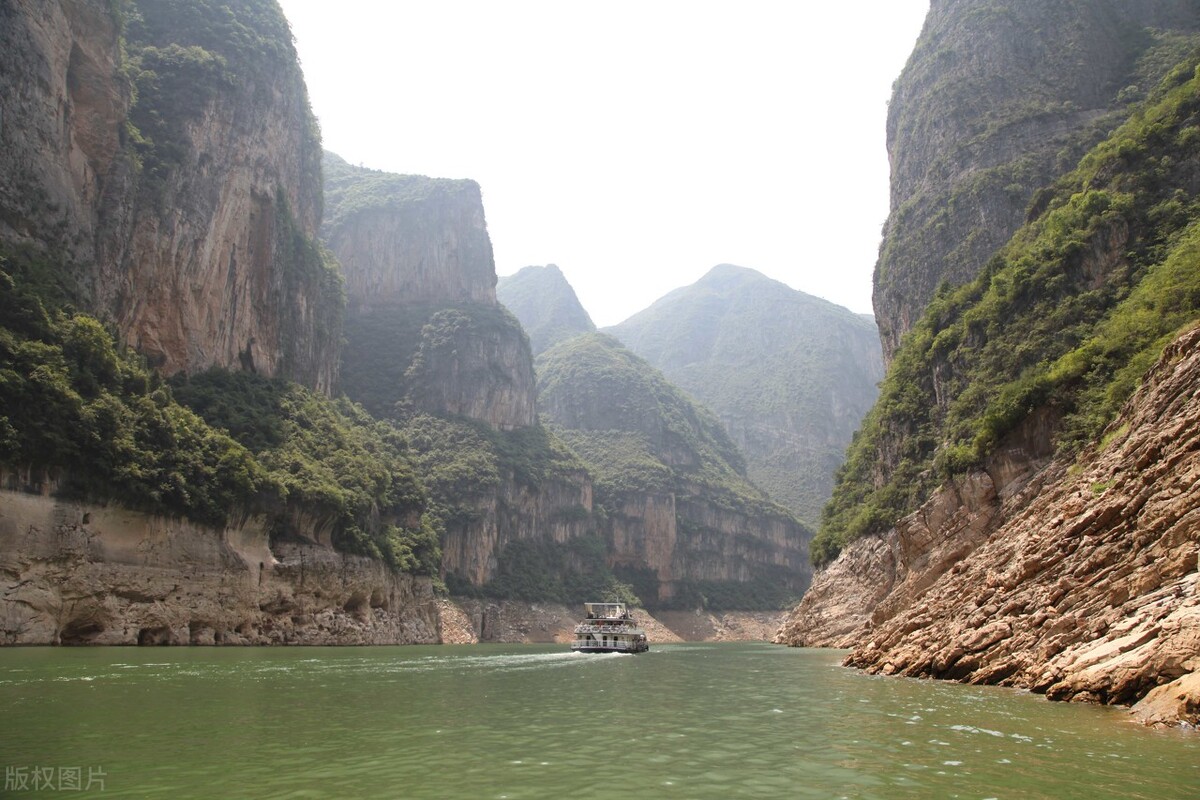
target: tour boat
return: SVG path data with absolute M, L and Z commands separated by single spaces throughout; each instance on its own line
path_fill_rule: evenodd
M 586 619 L 575 626 L 572 651 L 588 653 L 640 653 L 648 651 L 649 647 L 645 633 L 628 611 L 623 603 L 585 603 Z

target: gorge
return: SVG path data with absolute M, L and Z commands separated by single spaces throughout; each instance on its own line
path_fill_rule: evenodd
M 356 168 L 322 149 L 287 22 L 271 0 L 189 3 L 79 1 L 5 4 L 0 221 L 3 320 L 0 449 L 1 641 L 10 644 L 385 644 L 496 636 L 502 617 L 537 616 L 518 604 L 561 604 L 609 596 L 634 602 L 632 579 L 650 607 L 712 602 L 714 612 L 769 610 L 798 595 L 808 577 L 805 531 L 790 514 L 744 486 L 756 505 L 728 511 L 695 489 L 679 498 L 641 489 L 620 498 L 621 525 L 594 497 L 594 470 L 539 420 L 530 340 L 514 317 L 496 301 L 494 261 L 478 184 Z M 744 485 L 739 455 L 720 467 Z M 711 616 L 713 631 L 742 625 Z M 678 535 L 676 513 L 696 534 Z
M 893 196 L 876 267 L 873 322 L 748 269 L 724 263 L 620 324 L 598 331 L 557 267 L 530 268 L 498 283 L 480 184 L 358 167 L 324 150 L 286 18 L 274 0 L 10 0 L 0 8 L 0 644 L 422 644 L 558 638 L 568 609 L 585 598 L 642 603 L 663 639 L 761 637 L 772 612 L 794 605 L 774 637 L 782 645 L 849 648 L 845 663 L 870 672 L 1014 686 L 1081 703 L 1131 705 L 1148 724 L 1200 724 L 1200 437 L 1200 54 L 1200 10 L 1187 1 L 936 0 L 888 111 Z

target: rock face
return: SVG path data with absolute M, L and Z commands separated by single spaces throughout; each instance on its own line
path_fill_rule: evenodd
M 1065 0 L 1019 0 L 998 6 L 986 0 L 934 0 L 918 43 L 895 87 L 888 118 L 888 151 L 892 167 L 891 206 L 875 276 L 874 307 L 886 357 L 890 359 L 904 333 L 911 329 L 940 284 L 960 285 L 975 277 L 993 254 L 1024 222 L 1034 193 L 1066 171 L 1128 113 L 1130 104 L 1143 98 L 1191 46 L 1184 35 L 1200 31 L 1200 12 L 1193 3 L 1176 0 L 1076 3 Z
M 478 185 L 471 182 L 396 175 L 351 166 L 333 154 L 326 154 L 327 200 L 323 237 L 344 264 L 349 307 L 340 388 L 377 416 L 400 421 L 426 469 L 434 499 L 445 508 L 442 573 L 475 588 L 495 579 L 504 549 L 514 542 L 539 541 L 560 545 L 589 533 L 592 498 L 591 482 L 579 462 L 549 464 L 550 448 L 537 420 L 535 379 L 529 341 L 516 318 L 496 302 L 494 264 Z
M 1062 460 L 1028 461 L 1024 475 L 1009 468 L 1001 478 L 981 472 L 942 492 L 885 537 L 856 541 L 815 581 L 813 589 L 781 629 L 777 640 L 789 644 L 855 646 L 846 663 L 879 673 L 937 677 L 1031 688 L 1054 699 L 1129 704 L 1145 698 L 1140 715 L 1150 723 L 1194 719 L 1200 702 L 1195 676 L 1200 666 L 1200 330 L 1195 327 L 1172 344 L 1100 444 L 1074 464 Z
M 336 370 L 342 300 L 335 268 L 325 262 L 313 244 L 321 212 L 319 141 L 285 18 L 273 1 L 243 0 L 230 4 L 227 17 L 209 16 L 201 9 L 137 2 L 124 9 L 92 0 L 4 5 L 3 75 L 17 84 L 5 90 L 0 122 L 4 156 L 0 156 L 0 231 L 9 248 L 23 248 L 45 261 L 70 265 L 70 292 L 98 314 L 112 319 L 126 342 L 142 351 L 164 375 L 217 366 L 291 378 L 324 392 L 331 388 Z M 258 47 L 236 45 L 225 27 L 249 26 L 259 36 Z M 128 62 L 122 62 L 121 27 Z
M 538 360 L 540 410 L 589 467 L 594 476 L 596 500 L 615 573 L 633 583 L 639 597 L 652 609 L 665 607 L 766 608 L 802 591 L 808 579 L 805 544 L 808 531 L 785 509 L 768 501 L 746 478 L 743 460 L 717 420 L 608 335 L 586 334 L 553 347 Z
M 795 290 L 748 269 L 722 264 L 695 284 L 672 292 L 624 322 L 605 330 L 718 414 L 729 435 L 746 456 L 749 479 L 808 523 L 815 523 L 832 490 L 832 480 L 851 437 L 876 397 L 876 385 L 882 377 L 882 360 L 875 328 L 869 321 L 845 309 Z
M 491 242 L 487 233 L 480 189 L 476 182 L 400 175 L 352 166 L 333 153 L 324 155 L 325 188 L 328 211 L 322 229 L 323 239 L 340 260 L 346 277 L 347 302 L 352 313 L 396 304 L 449 306 L 465 303 L 492 305 L 496 300 L 496 280 Z
M 347 339 L 343 362 L 342 389 L 378 416 L 392 415 L 396 402 L 407 402 L 419 410 L 438 415 L 464 416 L 507 431 L 536 423 L 535 382 L 528 340 L 519 323 L 496 302 L 494 264 L 478 186 L 471 181 L 453 181 L 390 174 L 351 166 L 330 153 L 325 160 L 329 191 L 323 237 L 343 265 L 348 296 Z
M 531 540 L 562 545 L 589 533 L 592 507 L 592 484 L 586 472 L 579 470 L 550 474 L 537 486 L 521 480 L 514 474 L 504 474 L 495 489 L 465 493 L 457 499 L 471 511 L 448 521 L 442 545 L 442 574 L 453 574 L 474 586 L 483 586 L 496 576 L 500 558 L 507 545 L 513 542 Z
M 429 579 L 393 573 L 376 560 L 341 554 L 316 544 L 270 544 L 261 520 L 251 519 L 223 531 L 119 509 L 64 502 L 40 496 L 0 491 L 0 644 L 388 644 L 437 643 L 440 639 L 438 611 Z
M 529 266 L 510 276 L 500 278 L 496 286 L 497 299 L 515 315 L 529 336 L 532 350 L 535 357 L 554 345 L 580 334 L 595 331 L 595 325 L 579 301 L 574 291 L 556 264 L 543 266 Z
M 120 18 L 103 2 L 46 2 L 15 0 L 0 7 L 0 181 L 0 236 L 4 241 L 61 250 L 74 263 L 83 264 L 94 260 L 101 199 L 122 149 L 122 129 L 131 101 L 129 86 L 120 77 Z

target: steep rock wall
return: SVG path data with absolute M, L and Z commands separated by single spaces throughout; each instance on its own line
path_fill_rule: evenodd
M 379 415 L 393 414 L 396 402 L 409 402 L 418 410 L 440 415 L 464 416 L 506 430 L 536 423 L 535 382 L 528 340 L 517 321 L 495 302 L 495 268 L 478 185 L 471 182 L 398 175 L 351 166 L 333 154 L 325 154 L 328 199 L 322 237 L 344 267 L 349 308 L 342 389 Z
M 585 472 L 555 474 L 536 487 L 520 482 L 512 475 L 506 476 L 495 491 L 463 499 L 471 512 L 447 521 L 443 544 L 443 572 L 464 578 L 476 586 L 482 586 L 496 576 L 500 556 L 509 543 L 528 540 L 547 541 L 562 544 L 591 532 L 592 485 Z
M 331 388 L 336 369 L 342 301 L 336 271 L 313 246 L 321 210 L 319 141 L 287 25 L 277 5 L 267 0 L 244 0 L 230 5 L 228 18 L 204 17 L 204 10 L 148 3 L 122 9 L 96 0 L 66 0 L 54 3 L 13 3 L 4 6 L 3 75 L 17 82 L 0 103 L 0 178 L 0 232 L 7 247 L 29 247 L 57 266 L 55 279 L 95 313 L 113 320 L 125 341 L 142 351 L 164 375 L 224 366 L 291 378 L 324 392 Z M 262 50 L 235 43 L 221 27 L 231 21 L 254 30 Z
M 589 334 L 562 342 L 539 357 L 539 409 L 594 474 L 599 521 L 614 571 L 632 584 L 637 594 L 650 608 L 672 607 L 767 608 L 799 595 L 810 576 L 805 545 L 808 532 L 789 511 L 771 502 L 746 479 L 744 460 L 711 412 L 699 406 L 644 361 L 604 334 Z
M 1030 688 L 1057 699 L 1129 704 L 1157 691 L 1149 703 L 1171 702 L 1144 712 L 1148 721 L 1197 720 L 1194 674 L 1200 669 L 1200 412 L 1200 327 L 1183 334 L 1167 351 L 1101 443 L 1074 464 L 1054 460 L 1019 477 L 1008 462 L 1008 483 L 997 493 L 993 476 L 981 473 L 945 490 L 884 537 L 855 542 L 817 580 L 813 589 L 781 629 L 777 641 L 792 644 L 854 646 L 846 663 L 880 673 L 936 677 Z
M 579 463 L 555 464 L 538 422 L 533 364 L 528 338 L 515 317 L 495 301 L 495 269 L 479 187 L 473 182 L 398 175 L 351 166 L 333 154 L 325 154 L 327 204 L 322 236 L 344 266 L 349 303 L 340 387 L 377 416 L 398 420 L 432 476 L 428 481 L 444 522 L 442 573 L 453 585 L 483 586 L 495 578 L 508 546 L 528 542 L 563 544 L 592 532 L 592 485 Z
M 224 530 L 113 508 L 60 501 L 42 496 L 0 490 L 0 644 L 319 644 L 324 645 L 438 643 L 439 619 L 430 579 L 392 573 L 378 561 L 336 553 L 323 545 L 296 542 L 271 545 L 261 520 L 250 519 Z
M 93 260 L 100 200 L 122 145 L 122 128 L 131 99 L 128 83 L 120 76 L 120 21 L 107 4 L 99 1 L 48 2 L 15 0 L 0 5 L 0 162 L 0 236 L 5 242 L 57 250 L 78 266 Z
M 886 358 L 890 359 L 904 333 L 911 329 L 940 284 L 960 285 L 976 277 L 993 253 L 1023 224 L 1035 192 L 1075 166 L 1081 155 L 1118 123 L 1131 103 L 1141 99 L 1190 47 L 1186 37 L 1200 30 L 1200 9 L 1184 0 L 1076 3 L 1065 0 L 1020 0 L 999 6 L 986 0 L 934 0 L 917 46 L 895 86 L 888 117 L 888 150 L 892 168 L 891 208 L 875 273 L 874 306 Z
M 314 245 L 321 216 L 320 141 L 286 21 L 275 2 L 243 0 L 228 7 L 235 23 L 251 26 L 258 38 L 249 44 L 235 40 L 226 20 L 149 3 L 138 5 L 126 32 L 141 71 L 134 71 L 139 96 L 130 118 L 153 145 L 133 145 L 142 166 L 128 184 L 126 201 L 110 212 L 107 246 L 101 248 L 100 293 L 125 338 L 167 374 L 219 366 L 290 378 L 323 392 L 331 390 L 337 367 L 342 301 L 336 269 Z M 216 64 L 179 58 L 179 48 L 202 48 Z
M 348 305 L 352 312 L 394 303 L 455 305 L 462 303 L 492 304 L 496 303 L 494 259 L 478 183 L 467 180 L 451 180 L 394 174 L 352 166 L 330 152 L 323 157 L 330 211 L 323 224 L 323 237 L 345 270 Z

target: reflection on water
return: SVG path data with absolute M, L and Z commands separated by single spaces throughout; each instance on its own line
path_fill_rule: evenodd
M 569 653 L 564 646 L 462 646 L 385 648 L 16 649 L 0 651 L 0 761 L 6 767 L 102 767 L 106 797 L 331 797 L 477 798 L 739 797 L 1188 798 L 1200 796 L 1200 735 L 1142 730 L 1114 709 L 1052 704 L 1036 696 L 1006 690 L 872 677 L 841 668 L 836 653 L 742 644 L 657 646 L 646 655 Z

